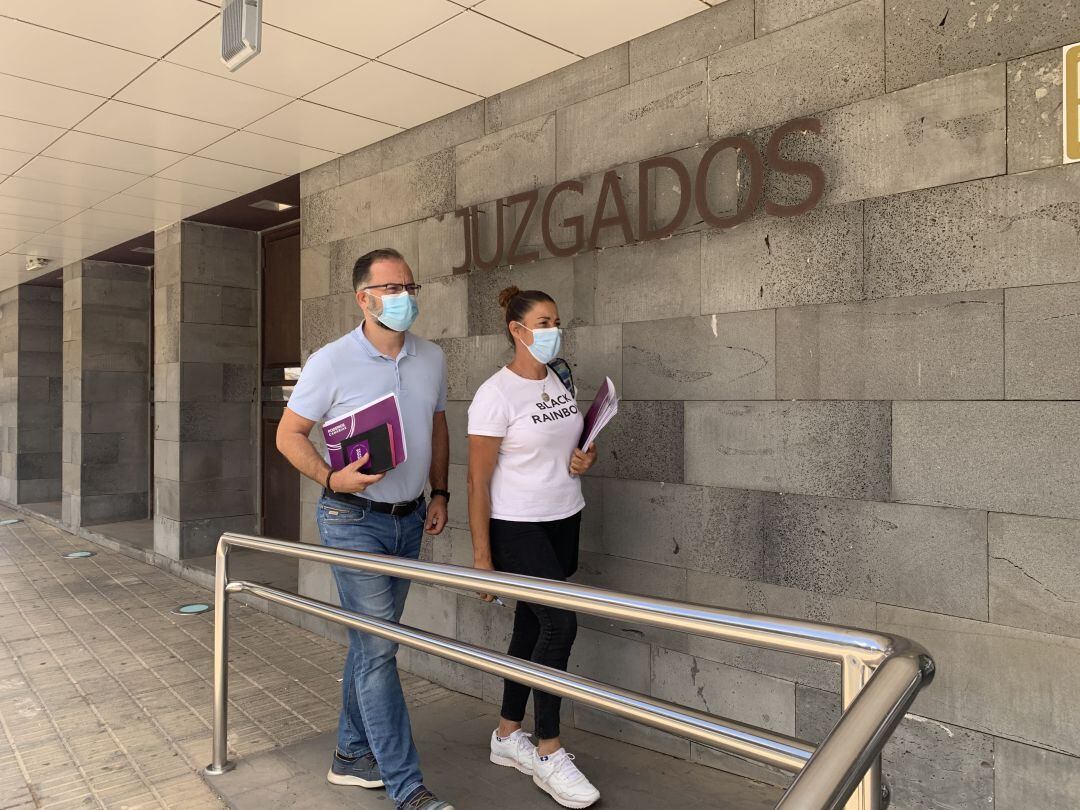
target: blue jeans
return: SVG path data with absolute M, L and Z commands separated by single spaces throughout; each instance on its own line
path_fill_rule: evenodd
M 409 717 L 398 674 L 396 661 L 397 643 L 349 629 L 350 644 L 344 668 L 342 700 L 337 746 L 339 753 L 351 757 L 373 752 L 390 798 L 400 802 L 422 783 L 418 754 L 413 741 Z M 398 556 L 418 559 L 427 508 L 423 505 L 411 514 L 401 518 L 324 498 L 318 503 L 317 520 L 323 544 L 329 547 Z M 333 570 L 342 607 L 350 611 L 396 622 L 400 620 L 409 588 L 409 580 L 334 566 Z

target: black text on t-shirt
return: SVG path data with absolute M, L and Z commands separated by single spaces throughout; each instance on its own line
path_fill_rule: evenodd
M 542 413 L 532 415 L 533 424 L 558 420 L 578 413 L 577 405 L 568 393 L 552 398 L 547 402 L 538 402 L 534 404 Z

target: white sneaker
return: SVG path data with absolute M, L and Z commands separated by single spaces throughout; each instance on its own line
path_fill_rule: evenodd
M 532 776 L 536 749 L 527 733 L 519 728 L 507 738 L 500 738 L 496 731 L 492 731 L 490 761 L 498 765 L 516 768 L 520 772 Z
M 533 765 L 533 782 L 554 798 L 557 803 L 568 808 L 586 808 L 595 803 L 600 797 L 599 792 L 580 771 L 574 763 L 574 756 L 562 748 L 550 755 L 542 757 L 537 753 Z

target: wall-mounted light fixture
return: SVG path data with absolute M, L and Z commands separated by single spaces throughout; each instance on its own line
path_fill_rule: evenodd
M 295 204 L 284 203 L 268 200 L 262 200 L 250 204 L 250 207 L 275 212 L 282 212 L 296 208 Z

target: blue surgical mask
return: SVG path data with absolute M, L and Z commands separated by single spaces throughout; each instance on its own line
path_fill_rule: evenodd
M 407 292 L 397 294 L 385 295 L 381 297 L 371 296 L 375 300 L 379 301 L 378 312 L 373 312 L 378 321 L 391 330 L 402 332 L 407 331 L 418 317 L 419 309 L 415 296 Z
M 562 334 L 561 329 L 555 327 L 532 330 L 522 324 L 520 325 L 532 332 L 534 339 L 532 345 L 526 346 L 532 356 L 539 362 L 546 365 L 556 358 L 560 351 Z

